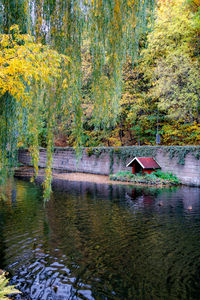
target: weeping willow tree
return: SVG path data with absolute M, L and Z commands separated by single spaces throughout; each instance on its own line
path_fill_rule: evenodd
M 15 160 L 15 153 L 19 146 L 28 146 L 31 153 L 36 175 L 39 156 L 39 145 L 38 138 L 42 124 L 46 127 L 47 164 L 45 186 L 46 196 L 50 191 L 52 154 L 53 150 L 53 130 L 57 122 L 65 122 L 67 118 L 71 118 L 71 124 L 76 142 L 75 147 L 80 150 L 83 135 L 82 124 L 83 117 L 82 106 L 82 89 L 81 53 L 84 40 L 88 41 L 92 63 L 92 82 L 91 95 L 94 125 L 108 128 L 115 123 L 119 109 L 119 100 L 121 96 L 122 80 L 122 70 L 127 58 L 134 62 L 139 45 L 140 36 L 146 30 L 154 8 L 154 0 L 21 0 L 0 0 L 0 7 L 1 48 L 0 59 L 1 68 L 0 79 L 1 110 L 0 115 L 1 166 L 12 165 Z

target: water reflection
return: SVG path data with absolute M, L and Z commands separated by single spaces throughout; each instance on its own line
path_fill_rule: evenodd
M 54 181 L 53 186 L 54 194 L 44 209 L 41 188 L 27 182 L 17 180 L 8 189 L 9 201 L 0 203 L 0 268 L 5 267 L 12 274 L 12 283 L 17 283 L 24 296 L 18 295 L 16 299 L 110 299 L 134 299 L 138 300 L 159 299 L 165 300 L 176 299 L 199 299 L 200 285 L 200 210 L 199 203 L 200 189 L 187 187 L 164 189 L 138 187 L 101 185 L 92 183 L 81 183 L 58 181 Z M 192 210 L 187 209 L 192 205 Z
M 13 178 L 13 181 L 11 195 L 11 202 L 13 207 L 16 206 L 16 199 L 17 201 L 16 197 L 16 193 L 15 182 L 15 178 Z

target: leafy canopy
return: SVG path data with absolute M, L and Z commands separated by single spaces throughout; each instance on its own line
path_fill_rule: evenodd
M 57 123 L 66 118 L 70 118 L 72 130 L 75 140 L 74 146 L 79 149 L 82 144 L 83 131 L 82 90 L 82 61 L 81 57 L 83 41 L 88 40 L 92 63 L 91 98 L 93 105 L 93 119 L 94 126 L 112 127 L 116 121 L 116 117 L 119 111 L 119 100 L 121 96 L 122 68 L 128 54 L 134 59 L 138 48 L 139 36 L 145 29 L 154 7 L 154 0 L 93 0 L 89 1 L 71 0 L 10 0 L 0 0 L 0 10 L 1 46 L 0 63 L 1 67 L 0 80 L 1 105 L 0 126 L 1 150 L 1 162 L 3 166 L 13 160 L 15 151 L 20 145 L 28 145 L 30 149 L 37 176 L 37 164 L 39 157 L 39 137 L 41 125 L 44 129 L 47 148 L 47 165 L 45 185 L 46 190 L 50 191 L 51 167 L 54 139 L 54 129 Z
M 148 47 L 143 52 L 143 66 L 147 78 L 151 81 L 152 87 L 148 95 L 157 101 L 159 110 L 167 112 L 168 117 L 178 120 L 185 119 L 188 121 L 192 121 L 193 116 L 198 115 L 200 104 L 199 100 L 200 96 L 199 63 L 197 57 L 195 57 L 195 49 L 198 38 L 198 34 L 194 22 L 194 16 L 189 6 L 185 4 L 185 0 L 159 1 L 159 5 L 156 11 L 156 16 L 154 28 L 148 37 Z

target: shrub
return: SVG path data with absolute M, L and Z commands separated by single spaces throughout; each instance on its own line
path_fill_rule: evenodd
M 131 173 L 128 171 L 120 171 L 115 174 L 111 174 L 110 177 L 111 180 L 126 181 L 131 181 L 131 179 L 135 178 L 135 175 Z
M 172 174 L 173 173 L 164 172 L 160 170 L 156 171 L 158 172 L 152 172 L 151 174 L 147 174 L 146 177 L 151 178 L 153 179 L 158 178 L 172 182 L 176 184 L 179 184 L 180 182 L 176 175 Z
M 133 174 L 128 171 L 120 171 L 115 174 L 111 174 L 110 177 L 111 180 L 124 181 L 139 183 L 143 183 L 160 184 L 169 184 L 167 183 L 179 184 L 180 182 L 178 178 L 174 175 L 171 173 L 166 173 L 162 171 L 158 170 L 157 172 L 153 172 L 150 174 L 144 174 L 146 175 L 140 174 Z
M 5 295 L 14 294 L 20 293 L 20 291 L 19 291 L 13 286 L 9 286 L 9 280 L 6 278 L 5 273 L 6 272 L 2 272 L 2 274 L 0 274 L 0 299 L 3 300 L 7 300 L 11 299 L 9 298 Z

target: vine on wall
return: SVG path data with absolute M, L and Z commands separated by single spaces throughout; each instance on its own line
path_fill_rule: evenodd
M 190 154 L 196 159 L 199 160 L 200 158 L 200 146 L 128 146 L 126 147 L 98 147 L 94 148 L 90 147 L 86 148 L 82 148 L 82 152 L 86 153 L 88 157 L 95 156 L 97 160 L 100 156 L 107 155 L 109 156 L 110 164 L 109 168 L 110 170 L 110 174 L 114 173 L 113 172 L 113 167 L 115 162 L 118 166 L 120 163 L 124 166 L 127 164 L 128 160 L 135 157 L 135 156 L 140 157 L 152 157 L 156 158 L 157 152 L 161 151 L 171 159 L 176 159 L 177 163 L 184 166 L 186 156 Z M 70 147 L 61 148 L 63 147 L 54 147 L 54 153 L 60 150 L 65 151 L 71 151 L 74 149 Z M 47 151 L 43 148 L 40 148 L 40 151 Z M 83 156 L 80 158 L 83 159 Z
M 155 157 L 159 150 L 163 151 L 165 153 L 164 154 L 168 155 L 170 159 L 176 158 L 178 164 L 183 165 L 185 164 L 185 159 L 188 154 L 189 154 L 193 155 L 196 159 L 200 160 L 200 146 L 137 146 L 131 147 L 108 147 L 88 148 L 84 149 L 89 157 L 93 155 L 97 158 L 104 154 L 109 154 L 110 160 L 110 175 L 113 172 L 114 156 L 116 157 L 116 162 L 119 166 L 120 161 L 124 167 L 125 166 L 127 162 L 127 160 L 136 156 L 141 157 Z

